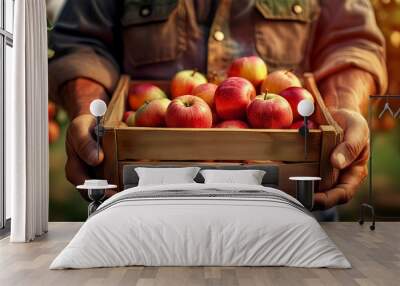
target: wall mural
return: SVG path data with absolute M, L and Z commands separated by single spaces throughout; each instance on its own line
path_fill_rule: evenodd
M 321 185 L 327 189 L 334 189 L 338 174 L 331 165 L 329 156 L 336 145 L 331 141 L 341 138 L 344 125 L 327 111 L 330 100 L 325 97 L 329 90 L 329 83 L 316 85 L 313 77 L 304 77 L 304 73 L 312 67 L 300 47 L 287 54 L 293 31 L 298 35 L 312 10 L 303 11 L 302 6 L 284 7 L 279 12 L 288 11 L 283 17 L 294 20 L 283 41 L 271 28 L 268 12 L 265 7 L 253 7 L 252 1 L 240 10 L 254 18 L 260 39 L 238 31 L 253 28 L 242 25 L 228 28 L 229 19 L 225 10 L 215 7 L 212 1 L 204 1 L 201 12 L 188 28 L 192 33 L 186 35 L 181 23 L 185 19 L 176 8 L 180 1 L 172 1 L 160 6 L 145 5 L 140 1 L 126 1 L 121 15 L 113 1 L 101 1 L 98 18 L 87 11 L 87 5 L 73 0 L 47 0 L 49 25 L 49 58 L 50 96 L 48 109 L 50 153 L 50 221 L 81 221 L 87 218 L 87 193 L 77 191 L 75 186 L 90 178 L 106 177 L 111 183 L 120 184 L 123 180 L 118 164 L 140 159 L 147 162 L 162 159 L 169 162 L 184 159 L 211 164 L 224 162 L 237 163 L 242 162 L 254 164 L 271 159 L 275 164 L 290 163 L 298 168 L 281 167 L 276 175 L 280 188 L 294 189 L 295 183 L 283 178 L 283 174 L 323 176 Z M 370 100 L 364 111 L 372 110 L 373 116 L 369 123 L 373 137 L 373 184 L 374 200 L 378 216 L 400 216 L 398 208 L 400 201 L 398 170 L 400 166 L 400 100 L 387 96 Z M 400 12 L 400 3 L 372 0 L 378 24 L 385 36 L 389 79 L 388 94 L 400 94 L 400 31 L 395 15 Z M 183 134 L 176 131 L 169 133 L 132 133 L 123 131 L 135 126 L 144 127 L 238 128 L 280 129 L 267 134 L 276 140 L 260 144 L 258 132 L 248 132 L 246 136 L 222 132 L 216 137 L 215 133 L 187 133 L 188 146 L 176 139 Z M 102 99 L 108 103 L 108 110 L 101 122 L 106 129 L 122 128 L 119 134 L 105 131 L 101 139 L 103 147 L 98 154 L 94 127 L 97 121 L 87 112 L 93 99 Z M 342 220 L 358 219 L 359 204 L 367 200 L 369 180 L 365 180 L 351 201 L 337 207 L 332 217 Z M 303 130 L 301 135 L 296 131 L 304 126 L 304 113 L 299 114 L 297 107 L 301 100 L 312 98 L 316 112 L 307 121 L 308 132 Z M 281 49 L 272 48 L 265 35 L 278 37 Z M 201 145 L 201 137 L 218 146 L 219 153 Z M 354 75 L 367 81 L 373 78 L 363 73 Z M 115 147 L 122 159 L 114 159 Z M 195 107 L 187 113 L 182 110 L 191 106 Z M 306 45 L 306 39 L 295 39 Z M 220 20 L 212 20 L 217 13 Z

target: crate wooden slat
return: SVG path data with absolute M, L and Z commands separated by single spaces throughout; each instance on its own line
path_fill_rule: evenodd
M 118 144 L 118 156 L 119 160 L 138 160 L 142 159 L 157 160 L 193 161 L 202 160 L 276 160 L 292 162 L 298 162 L 305 161 L 310 162 L 315 161 L 319 161 L 320 155 L 320 151 L 318 147 L 321 141 L 321 131 L 317 130 L 311 131 L 309 138 L 309 152 L 307 158 L 304 157 L 304 138 L 295 130 L 283 132 L 283 130 L 262 130 L 196 129 L 149 128 L 122 128 L 116 129 L 116 133 Z

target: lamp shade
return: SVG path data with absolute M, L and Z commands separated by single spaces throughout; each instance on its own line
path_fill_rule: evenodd
M 304 117 L 308 117 L 312 115 L 314 112 L 314 104 L 311 100 L 305 99 L 301 101 L 300 101 L 297 107 L 297 109 L 300 115 Z
M 90 111 L 92 115 L 96 117 L 100 117 L 104 115 L 106 113 L 107 107 L 106 103 L 102 100 L 98 99 L 94 100 L 93 100 L 90 105 Z

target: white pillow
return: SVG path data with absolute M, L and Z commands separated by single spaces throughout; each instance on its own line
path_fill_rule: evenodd
M 200 172 L 204 178 L 206 184 L 215 183 L 232 183 L 239 184 L 258 185 L 262 185 L 262 180 L 266 172 L 262 170 L 225 170 L 205 169 Z
M 155 185 L 176 184 L 195 183 L 194 179 L 198 173 L 200 169 L 199 167 L 194 167 L 172 168 L 154 168 L 138 167 L 134 169 L 137 173 L 139 178 L 138 186 Z

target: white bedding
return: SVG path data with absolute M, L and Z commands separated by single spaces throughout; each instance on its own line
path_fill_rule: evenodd
M 341 252 L 330 239 L 315 219 L 292 197 L 276 189 L 253 185 L 211 184 L 192 184 L 135 187 L 124 191 L 114 196 L 102 204 L 95 215 L 91 216 L 67 246 L 51 264 L 49 269 L 107 267 L 135 265 L 158 266 L 273 266 L 351 268 L 350 264 Z M 128 199 L 139 192 L 176 190 L 207 193 L 207 188 L 218 192 L 250 190 L 266 192 L 272 199 L 265 199 L 261 197 L 203 197 L 180 196 L 171 197 Z

